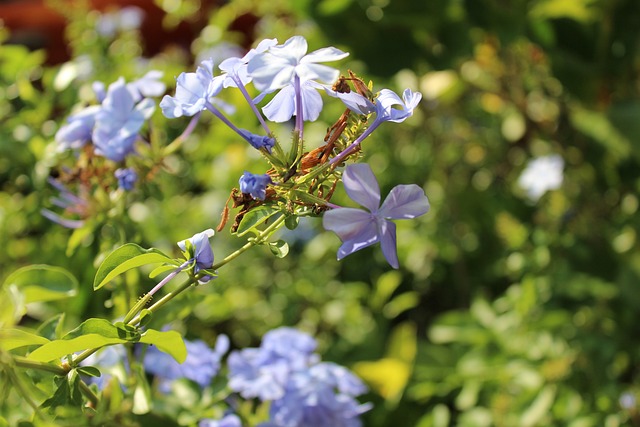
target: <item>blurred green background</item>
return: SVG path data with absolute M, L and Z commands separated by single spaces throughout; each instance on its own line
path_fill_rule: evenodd
M 264 38 L 306 36 L 311 50 L 333 45 L 352 54 L 338 65 L 374 82 L 374 89 L 390 88 L 399 93 L 406 87 L 423 92 L 423 102 L 409 121 L 382 126 L 364 145 L 364 156 L 378 176 L 384 194 L 397 184 L 418 183 L 430 198 L 431 212 L 417 220 L 397 223 L 400 270 L 392 271 L 376 246 L 335 262 L 338 238 L 321 230 L 320 220 L 311 220 L 283 236 L 293 249 L 286 259 L 274 259 L 259 248 L 223 268 L 218 279 L 174 303 L 165 320 L 180 320 L 189 339 L 227 333 L 236 348 L 257 344 L 264 332 L 280 325 L 295 325 L 319 338 L 323 358 L 349 366 L 367 382 L 374 409 L 362 417 L 364 426 L 469 427 L 498 426 L 640 426 L 637 399 L 640 394 L 639 364 L 640 246 L 638 242 L 640 174 L 640 3 L 636 0 L 270 0 L 242 0 L 202 4 L 193 0 L 155 0 L 155 6 L 164 9 L 163 28 L 193 32 L 193 41 L 167 44 L 145 54 L 145 33 L 134 29 L 109 37 L 95 33 L 100 12 L 87 12 L 91 2 L 81 2 L 65 16 L 68 59 L 52 64 L 46 50 L 24 48 L 13 29 L 4 28 L 0 50 L 0 248 L 0 280 L 24 264 L 42 263 L 63 266 L 74 273 L 82 285 L 81 295 L 65 306 L 69 328 L 88 317 L 116 318 L 114 299 L 123 297 L 113 290 L 91 291 L 92 276 L 104 253 L 127 241 L 177 254 L 176 242 L 217 224 L 227 196 L 243 170 L 262 171 L 263 162 L 217 122 L 207 119 L 154 179 L 154 188 L 140 190 L 124 218 L 112 221 L 107 213 L 93 233 L 80 237 L 77 249 L 66 251 L 71 232 L 40 216 L 54 192 L 45 180 L 65 158 L 55 151 L 53 136 L 71 110 L 87 94 L 94 79 L 109 83 L 124 75 L 130 81 L 150 69 L 161 69 L 171 93 L 178 73 L 193 70 L 197 60 L 235 46 L 246 48 Z M 530 158 L 559 153 L 565 161 L 563 186 L 532 202 L 516 182 Z M 344 107 L 328 102 L 319 121 L 304 130 L 310 148 L 315 148 Z M 165 121 L 158 110 L 154 118 L 161 139 L 169 141 L 183 130 L 188 121 Z M 242 244 L 224 231 L 211 240 L 219 260 Z M 147 289 L 149 279 L 143 273 L 129 275 L 126 282 Z M 43 321 L 62 307 L 53 305 L 28 316 Z M 240 127 L 256 126 L 247 114 L 233 117 Z M 341 189 L 337 191 L 335 203 L 351 204 Z

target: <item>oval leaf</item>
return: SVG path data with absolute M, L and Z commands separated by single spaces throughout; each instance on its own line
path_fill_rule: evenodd
M 133 243 L 129 243 L 120 247 L 109 254 L 99 267 L 94 280 L 94 290 L 97 290 L 119 275 L 129 270 L 143 265 L 167 262 L 172 260 L 157 249 L 153 248 L 147 250 Z
M 289 252 L 289 247 L 287 243 L 283 240 L 277 240 L 277 241 L 269 243 L 269 247 L 272 253 L 278 258 L 284 258 Z
M 175 331 L 160 331 L 149 329 L 141 336 L 140 341 L 141 342 L 154 345 L 160 350 L 172 356 L 178 363 L 182 363 L 186 360 L 187 354 L 187 350 L 181 335 Z
M 78 283 L 73 275 L 63 268 L 45 265 L 33 265 L 21 268 L 11 274 L 5 281 L 5 285 L 14 285 L 21 291 L 25 298 L 24 302 L 26 303 L 51 301 L 71 297 L 76 295 L 78 287 Z
M 124 343 L 137 340 L 137 336 L 121 328 L 119 328 L 104 319 L 88 319 L 79 326 L 62 337 L 62 339 L 51 341 L 34 350 L 28 357 L 30 359 L 43 362 L 47 362 L 59 359 L 66 355 L 91 348 L 96 348 L 108 345 Z

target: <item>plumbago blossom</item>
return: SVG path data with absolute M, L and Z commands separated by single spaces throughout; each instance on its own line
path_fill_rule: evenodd
M 396 245 L 396 231 L 395 224 L 389 219 L 412 219 L 427 213 L 430 207 L 428 199 L 423 190 L 415 184 L 405 185 L 399 185 L 393 188 L 380 206 L 380 191 L 378 183 L 370 168 L 367 164 L 348 165 L 343 175 L 343 181 L 345 189 L 350 198 L 365 207 L 368 211 L 351 208 L 337 207 L 325 213 L 323 217 L 323 224 L 324 228 L 335 232 L 343 242 L 338 251 L 338 260 L 354 252 L 374 244 L 380 241 L 384 256 L 390 265 L 395 268 L 399 268 Z
M 314 353 L 317 343 L 308 335 L 292 328 L 282 327 L 266 333 L 260 347 L 233 351 L 228 358 L 230 388 L 245 398 L 256 398 L 263 402 L 270 402 L 269 421 L 258 425 L 263 427 L 360 427 L 359 415 L 370 409 L 369 404 L 359 404 L 355 398 L 366 392 L 366 388 L 362 382 L 346 368 L 329 362 L 321 362 L 319 356 Z
M 532 202 L 537 202 L 548 190 L 555 190 L 561 187 L 563 180 L 563 175 L 564 159 L 559 155 L 549 155 L 536 158 L 530 161 L 518 179 L 518 185 L 525 190 L 528 197 Z

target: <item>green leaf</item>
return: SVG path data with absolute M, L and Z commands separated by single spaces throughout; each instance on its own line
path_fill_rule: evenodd
M 98 224 L 94 221 L 87 221 L 82 227 L 75 229 L 69 238 L 66 249 L 65 254 L 67 257 L 71 257 L 79 245 L 90 235 L 94 232 L 94 230 Z
M 132 243 L 128 243 L 120 247 L 109 254 L 99 267 L 94 280 L 94 290 L 99 289 L 107 283 L 119 275 L 131 269 L 145 265 L 157 263 L 170 262 L 171 259 L 155 248 L 148 249 L 144 249 L 137 245 Z
M 7 351 L 17 348 L 32 345 L 42 345 L 47 343 L 50 341 L 43 337 L 22 329 L 0 329 L 0 349 Z
M 92 348 L 98 348 L 107 345 L 119 344 L 133 341 L 137 341 L 138 337 L 130 331 L 117 327 L 106 320 L 102 319 L 88 319 L 75 329 L 66 334 L 62 339 L 51 341 L 34 350 L 28 357 L 29 359 L 43 362 L 47 362 L 59 359 L 65 355 Z
M 187 354 L 187 350 L 181 335 L 175 331 L 160 331 L 149 329 L 140 337 L 140 342 L 155 345 L 160 350 L 172 356 L 178 363 L 182 363 L 186 360 Z
M 21 268 L 11 274 L 5 281 L 5 286 L 13 284 L 24 294 L 25 299 L 25 303 L 53 301 L 77 295 L 78 283 L 74 276 L 66 270 L 62 268 L 45 265 L 32 265 Z
M 290 215 L 285 218 L 285 226 L 290 230 L 295 230 L 297 227 L 299 223 L 299 218 L 295 215 Z
M 79 385 L 80 379 L 75 370 L 70 371 L 65 380 L 61 381 L 55 381 L 58 387 L 53 396 L 42 403 L 41 408 L 49 408 L 53 410 L 58 407 L 63 406 L 74 406 L 79 407 L 82 403 L 81 393 L 79 389 Z
M 271 242 L 269 243 L 269 247 L 272 253 L 278 258 L 284 258 L 289 252 L 289 247 L 287 243 L 283 240 L 277 240 L 279 241 Z
M 83 367 L 78 367 L 76 370 L 80 373 L 88 376 L 95 377 L 101 377 L 101 373 L 99 369 L 95 367 L 91 366 L 81 366 Z
M 274 207 L 268 206 L 260 206 L 246 213 L 240 223 L 236 232 L 237 236 L 242 236 L 256 227 L 263 223 L 269 218 L 280 211 Z
M 141 311 L 139 317 L 140 315 L 139 327 L 143 327 L 149 324 L 149 323 L 152 319 L 152 311 L 146 308 Z

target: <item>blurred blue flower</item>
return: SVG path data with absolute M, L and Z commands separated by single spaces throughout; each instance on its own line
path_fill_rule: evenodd
M 228 358 L 229 376 L 229 385 L 231 389 L 239 393 L 246 398 L 252 398 L 257 397 L 264 401 L 276 400 L 284 396 L 286 387 L 292 372 L 305 369 L 318 361 L 318 356 L 313 353 L 316 347 L 316 342 L 306 334 L 291 328 L 282 327 L 269 332 L 264 336 L 262 346 L 258 348 L 248 348 L 232 352 Z
M 57 180 L 49 177 L 47 182 L 59 191 L 59 196 L 51 198 L 51 202 L 56 206 L 64 209 L 64 212 L 76 215 L 81 219 L 69 219 L 55 213 L 47 209 L 42 209 L 41 214 L 48 219 L 67 228 L 74 229 L 82 227 L 85 223 L 84 219 L 90 215 L 90 205 L 86 198 L 72 193 L 67 187 Z
M 181 73 L 177 79 L 176 92 L 175 96 L 165 95 L 160 104 L 163 114 L 168 118 L 175 118 L 183 116 L 192 116 L 206 108 L 207 103 L 223 89 L 223 80 L 213 78 L 213 60 L 209 59 L 202 62 L 198 67 L 196 73 Z
M 411 219 L 427 213 L 430 207 L 428 199 L 421 188 L 415 184 L 405 185 L 399 185 L 393 188 L 380 207 L 380 191 L 378 183 L 368 164 L 354 164 L 346 167 L 343 176 L 343 181 L 345 189 L 350 198 L 369 210 L 339 207 L 323 213 L 323 225 L 325 229 L 333 231 L 339 236 L 343 243 L 338 251 L 337 258 L 339 260 L 356 251 L 374 244 L 380 241 L 384 257 L 393 268 L 399 268 L 396 244 L 396 233 L 395 224 L 388 219 Z
M 201 420 L 198 424 L 198 427 L 243 427 L 240 419 L 237 415 L 233 414 L 226 414 L 221 420 L 205 419 Z
M 271 92 L 293 83 L 295 75 L 299 78 L 301 83 L 310 80 L 316 80 L 326 83 L 332 83 L 339 77 L 339 70 L 318 63 L 339 60 L 349 55 L 334 47 L 323 48 L 307 54 L 308 45 L 303 36 L 294 36 L 287 40 L 283 45 L 271 46 L 264 52 L 256 54 L 248 61 L 248 73 L 253 79 L 253 83 L 258 90 Z
M 122 161 L 126 156 L 134 151 L 134 143 L 145 120 L 149 118 L 155 108 L 153 100 L 147 98 L 136 104 L 123 79 L 121 78 L 109 86 L 106 97 L 102 103 L 102 107 L 96 115 L 96 123 L 93 133 L 93 142 L 96 149 L 96 153 L 116 162 Z
M 264 200 L 266 196 L 266 187 L 268 184 L 272 184 L 272 180 L 268 174 L 263 174 L 261 175 L 255 174 L 245 171 L 239 180 L 240 191 L 243 193 L 250 194 L 254 198 L 260 200 Z
M 172 357 L 153 346 L 149 347 L 143 361 L 146 371 L 156 376 L 159 381 L 159 389 L 165 393 L 170 391 L 171 382 L 178 379 L 185 378 L 195 382 L 202 388 L 207 387 L 220 370 L 221 360 L 229 348 L 229 338 L 225 335 L 219 335 L 216 341 L 215 348 L 211 349 L 204 341 L 199 340 L 191 341 L 185 340 L 187 351 L 187 358 L 181 365 Z
M 85 145 L 89 141 L 90 141 L 97 113 L 100 111 L 101 106 L 95 105 L 85 108 L 67 118 L 67 124 L 60 127 L 55 136 L 55 141 L 57 142 L 59 151 L 63 151 L 69 149 L 78 149 Z
M 534 202 L 538 200 L 548 191 L 560 188 L 563 182 L 563 177 L 564 159 L 559 155 L 555 154 L 536 158 L 529 161 L 526 167 L 518 179 L 518 185 L 525 190 L 529 199 Z
M 118 181 L 119 187 L 126 191 L 132 190 L 138 178 L 136 171 L 132 168 L 120 168 L 115 170 L 114 174 Z
M 270 408 L 270 418 L 269 422 L 261 424 L 260 427 L 357 427 L 362 426 L 358 416 L 372 408 L 370 404 L 360 404 L 354 397 L 364 393 L 367 389 L 362 382 L 345 368 L 331 363 L 320 363 L 306 369 L 297 371 L 292 374 L 283 397 L 272 402 Z
M 127 6 L 113 12 L 102 13 L 99 17 L 95 27 L 97 32 L 101 35 L 110 38 L 115 36 L 117 32 L 134 30 L 139 28 L 144 18 L 144 11 L 138 7 L 134 6 Z
M 194 274 L 197 274 L 200 270 L 209 269 L 213 266 L 214 256 L 209 240 L 214 234 L 214 232 L 211 228 L 196 234 L 191 238 L 177 243 L 184 253 L 187 259 L 195 261 Z M 200 283 L 205 283 L 216 277 L 211 275 L 204 275 L 199 279 Z M 188 240 L 189 245 L 186 244 Z
M 135 102 L 138 102 L 146 97 L 156 97 L 162 95 L 166 90 L 166 85 L 160 80 L 163 76 L 163 72 L 156 70 L 152 70 L 148 72 L 141 78 L 127 84 L 127 88 L 131 94 Z

